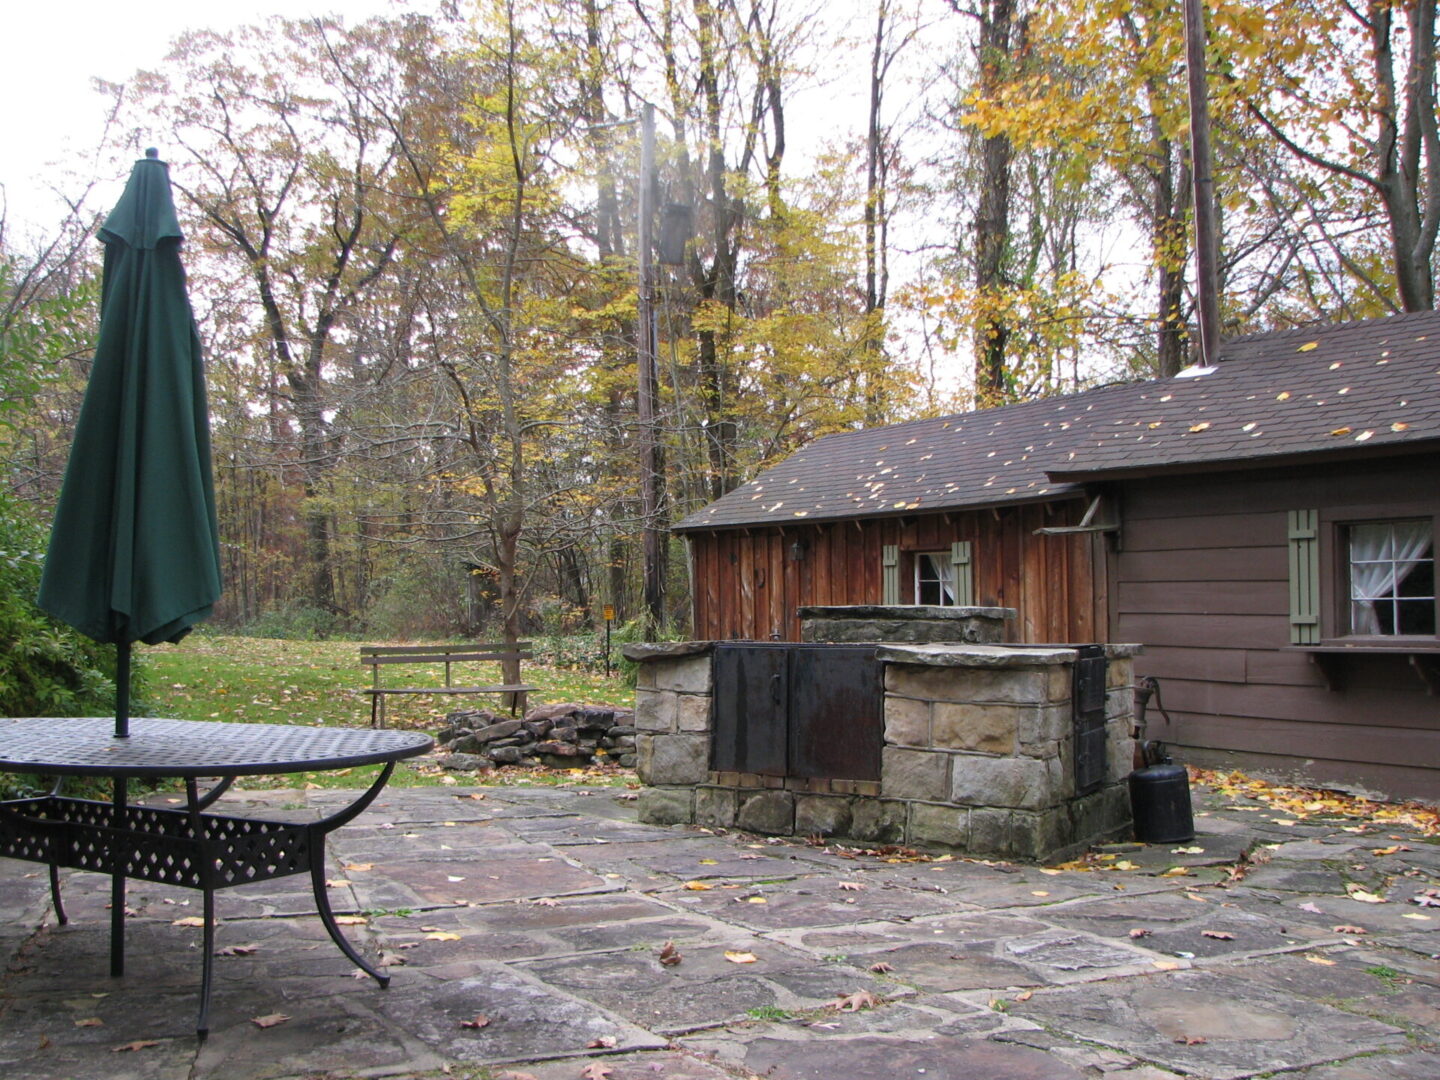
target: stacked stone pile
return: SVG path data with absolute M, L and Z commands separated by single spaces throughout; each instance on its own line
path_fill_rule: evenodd
M 634 716 L 628 709 L 567 703 L 536 706 L 521 719 L 479 708 L 448 713 L 445 726 L 435 734 L 441 766 L 456 771 L 482 771 L 504 765 L 573 768 L 602 763 L 633 767 L 636 761 Z

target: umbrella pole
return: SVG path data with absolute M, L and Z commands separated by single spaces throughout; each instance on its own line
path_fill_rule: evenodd
M 117 688 L 115 730 L 115 736 L 119 738 L 129 737 L 131 664 L 131 642 L 121 640 L 117 645 L 117 667 L 116 684 Z
M 114 978 L 124 974 L 124 938 L 126 879 L 123 860 L 126 852 L 118 852 L 116 868 L 112 874 L 111 905 L 111 974 Z M 121 640 L 117 645 L 117 685 L 115 737 L 129 738 L 131 663 L 131 642 Z M 128 777 L 117 777 L 113 785 L 113 801 L 116 829 L 123 829 L 128 799 Z

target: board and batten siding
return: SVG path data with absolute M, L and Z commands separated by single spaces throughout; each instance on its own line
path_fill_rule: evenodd
M 1016 607 L 1019 616 L 1007 626 L 1007 640 L 1022 642 L 1093 642 L 1107 640 L 1106 543 L 1100 533 L 1035 536 L 1037 527 L 1076 524 L 1084 512 L 1084 502 L 1073 500 L 970 511 L 775 527 L 688 532 L 693 576 L 693 635 L 700 640 L 799 640 L 799 606 L 877 604 L 895 596 L 899 603 L 913 603 L 913 553 L 945 550 L 968 574 L 971 601 L 976 605 Z
M 1135 674 L 1159 677 L 1163 703 L 1174 722 L 1167 726 L 1152 704 L 1148 736 L 1170 744 L 1178 761 L 1257 769 L 1334 784 L 1432 800 L 1440 796 L 1440 697 L 1431 695 L 1404 655 L 1344 657 L 1344 689 L 1332 690 L 1304 647 L 1343 636 L 1346 602 L 1342 526 L 1348 522 L 1440 515 L 1440 457 L 1423 456 L 1340 465 L 1131 481 L 1123 487 L 1124 527 L 1116 567 L 1112 639 L 1144 644 Z

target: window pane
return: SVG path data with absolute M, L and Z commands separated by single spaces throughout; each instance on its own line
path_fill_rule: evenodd
M 1349 593 L 1351 613 L 1350 633 L 1366 635 L 1435 635 L 1436 627 L 1433 538 L 1431 522 L 1424 520 L 1359 524 L 1349 527 Z

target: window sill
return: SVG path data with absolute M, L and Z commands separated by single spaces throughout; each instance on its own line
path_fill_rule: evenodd
M 1337 692 L 1345 690 L 1345 675 L 1343 659 L 1348 656 L 1403 656 L 1431 696 L 1440 696 L 1440 639 L 1426 638 L 1412 638 L 1389 641 L 1330 639 L 1323 644 L 1290 646 L 1287 651 L 1304 652 L 1323 677 L 1328 691 Z

